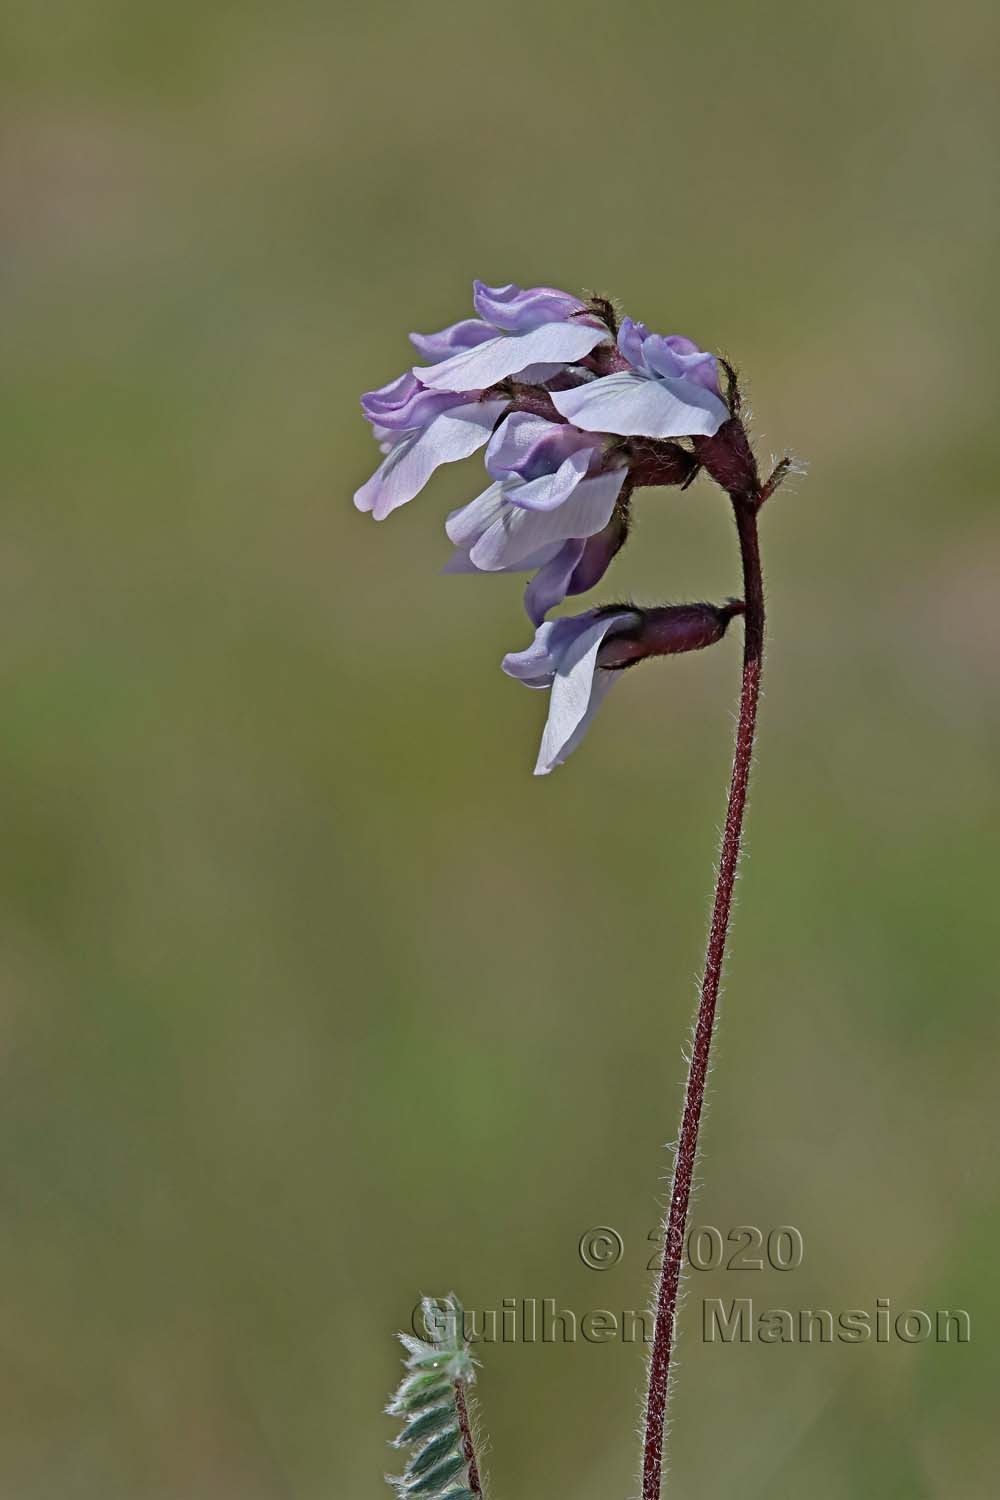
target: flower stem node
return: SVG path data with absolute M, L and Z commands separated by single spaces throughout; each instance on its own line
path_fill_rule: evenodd
M 696 458 L 715 482 L 732 496 L 742 498 L 755 496 L 761 486 L 756 462 L 743 422 L 737 417 L 731 417 L 713 435 L 693 438 L 693 447 Z

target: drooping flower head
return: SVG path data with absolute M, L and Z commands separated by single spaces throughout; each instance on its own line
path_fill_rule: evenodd
M 579 359 L 610 337 L 608 327 L 588 313 L 586 303 L 547 286 L 525 290 L 513 285 L 492 288 L 476 281 L 473 299 L 478 318 L 464 320 L 431 335 L 411 334 L 411 341 L 430 365 L 420 366 L 362 397 L 362 408 L 386 456 L 373 477 L 355 493 L 355 504 L 379 521 L 416 496 L 440 464 L 465 458 L 484 446 L 506 403 L 481 399 L 483 391 L 512 375 L 536 381 L 552 377 L 568 361 Z
M 752 492 L 757 481 L 751 450 L 741 423 L 734 377 L 724 398 L 716 357 L 682 335 L 660 335 L 628 317 L 620 321 L 606 298 L 584 300 L 551 287 L 489 286 L 477 280 L 473 288 L 474 315 L 431 334 L 409 336 L 423 363 L 362 398 L 362 408 L 385 457 L 376 472 L 355 494 L 356 505 L 380 520 L 415 496 L 438 466 L 484 450 L 488 487 L 448 516 L 445 529 L 455 548 L 446 572 L 531 572 L 523 602 L 537 633 L 531 648 L 505 657 L 504 670 L 533 686 L 551 688 L 550 709 L 537 769 L 547 773 L 576 746 L 618 671 L 645 657 L 694 649 L 720 637 L 738 605 L 598 609 L 551 622 L 544 618 L 566 598 L 589 590 L 601 579 L 629 535 L 633 496 L 645 486 L 687 486 L 702 467 L 731 491 Z

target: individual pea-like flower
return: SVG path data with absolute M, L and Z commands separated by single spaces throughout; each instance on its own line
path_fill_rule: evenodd
M 723 638 L 730 619 L 743 611 L 743 602 L 731 601 L 725 605 L 696 604 L 642 609 L 625 605 L 600 608 L 540 624 L 528 649 L 504 657 L 503 670 L 532 688 L 550 688 L 549 709 L 534 774 L 543 776 L 564 762 L 583 739 L 596 712 L 620 672 L 647 657 L 680 653 L 703 648 Z
M 441 464 L 468 458 L 487 444 L 507 401 L 469 401 L 468 396 L 453 396 L 451 402 L 431 416 L 433 409 L 429 404 L 421 406 L 421 399 L 431 392 L 422 392 L 405 400 L 426 419 L 419 426 L 401 432 L 384 422 L 381 413 L 373 426 L 385 457 L 370 478 L 354 494 L 354 504 L 361 510 L 368 510 L 380 521 L 419 494 L 433 473 Z M 384 396 L 385 392 L 372 392 L 373 396 Z
M 524 290 L 514 285 L 493 288 L 475 281 L 473 302 L 479 317 L 463 320 L 432 335 L 410 334 L 411 341 L 429 365 L 416 368 L 362 397 L 362 408 L 386 457 L 375 473 L 355 494 L 355 504 L 379 521 L 414 498 L 441 464 L 467 458 L 486 444 L 507 402 L 481 398 L 485 389 L 514 374 L 535 382 L 548 379 L 610 337 L 608 328 L 580 299 L 547 287 Z
M 588 431 L 662 439 L 714 435 L 731 414 L 719 391 L 717 362 L 714 356 L 699 349 L 692 341 L 678 335 L 664 336 L 650 333 L 644 324 L 624 318 L 618 334 L 619 357 L 626 367 L 569 389 L 553 391 L 551 398 L 557 410 L 569 421 Z
M 604 572 L 597 559 L 603 555 L 606 566 L 620 543 L 623 528 L 610 524 L 628 474 L 622 460 L 606 461 L 602 438 L 525 412 L 515 412 L 500 425 L 486 448 L 486 468 L 493 482 L 480 496 L 448 517 L 445 530 L 459 551 L 449 570 L 524 571 L 540 566 L 545 574 L 532 594 L 533 608 L 549 599 L 539 618 L 568 592 L 578 568 L 595 581 Z M 588 540 L 604 534 L 588 555 Z
M 564 761 L 581 742 L 596 712 L 615 680 L 613 673 L 603 668 L 599 659 L 607 637 L 635 628 L 642 619 L 638 611 L 626 608 L 619 610 L 594 609 L 578 615 L 546 622 L 538 627 L 532 644 L 523 652 L 506 654 L 502 663 L 503 670 L 532 688 L 550 688 L 549 711 L 535 768 L 535 775 L 547 774 Z
M 436 362 L 428 367 L 414 367 L 413 374 L 428 389 L 439 391 L 461 391 L 484 390 L 512 376 L 539 382 L 552 378 L 564 365 L 574 365 L 611 337 L 607 325 L 580 299 L 546 286 L 524 290 L 514 284 L 493 288 L 475 281 L 473 300 L 481 325 L 472 319 L 430 336 L 412 336 L 417 349 Z M 450 344 L 458 345 L 456 352 L 442 358 Z
M 386 458 L 372 477 L 355 493 L 355 505 L 380 520 L 417 495 L 439 464 L 468 457 L 486 443 L 503 407 L 502 401 L 480 402 L 477 393 L 471 395 L 427 390 L 410 371 L 380 388 L 363 394 L 361 407 Z

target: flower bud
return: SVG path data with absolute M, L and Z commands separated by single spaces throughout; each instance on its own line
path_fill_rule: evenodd
M 597 660 L 598 667 L 614 670 L 624 669 L 648 657 L 676 654 L 701 649 L 722 639 L 732 617 L 744 612 L 743 601 L 732 600 L 722 606 L 700 603 L 684 605 L 671 605 L 635 611 L 637 622 L 629 629 L 607 636 L 602 643 Z M 617 612 L 622 606 L 613 606 Z

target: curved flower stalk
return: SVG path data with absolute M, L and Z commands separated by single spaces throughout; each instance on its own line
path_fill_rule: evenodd
M 403 1475 L 386 1477 L 401 1497 L 418 1496 L 423 1500 L 481 1500 L 482 1486 L 469 1417 L 467 1391 L 475 1378 L 475 1367 L 464 1338 L 462 1305 L 453 1293 L 441 1301 L 424 1297 L 422 1307 L 426 1331 L 434 1336 L 433 1343 L 403 1333 L 399 1337 L 407 1351 L 406 1374 L 386 1409 L 389 1414 L 403 1420 L 404 1426 L 393 1442 L 397 1449 L 409 1450 Z
M 791 467 L 785 458 L 763 484 L 742 418 L 740 390 L 733 368 L 684 336 L 654 334 L 643 323 L 618 317 L 607 299 L 582 300 L 550 288 L 489 287 L 474 283 L 475 316 L 430 335 L 410 335 L 425 364 L 361 400 L 386 460 L 354 499 L 378 519 L 413 497 L 438 465 L 485 449 L 488 487 L 448 517 L 445 530 L 456 548 L 446 572 L 533 572 L 523 602 L 536 634 L 528 648 L 504 656 L 503 671 L 530 687 L 550 692 L 535 773 L 548 774 L 578 747 L 618 675 L 643 660 L 698 650 L 721 641 L 734 617 L 743 616 L 743 663 L 734 757 L 705 963 L 664 1234 L 664 1250 L 656 1292 L 643 1443 L 642 1500 L 660 1500 L 664 1441 L 684 1244 L 752 760 L 764 647 L 764 600 L 758 529 L 760 510 Z M 688 486 L 702 470 L 727 494 L 735 524 L 743 577 L 743 597 L 722 604 L 602 605 L 553 620 L 545 617 L 566 598 L 588 591 L 602 578 L 630 535 L 631 509 L 643 488 Z M 420 1445 L 398 1485 L 403 1493 L 456 1499 L 479 1494 L 478 1472 L 464 1402 L 472 1364 L 457 1331 L 448 1347 L 405 1340 L 415 1363 L 391 1410 L 411 1418 L 398 1441 Z M 461 1311 L 452 1297 L 443 1307 Z

